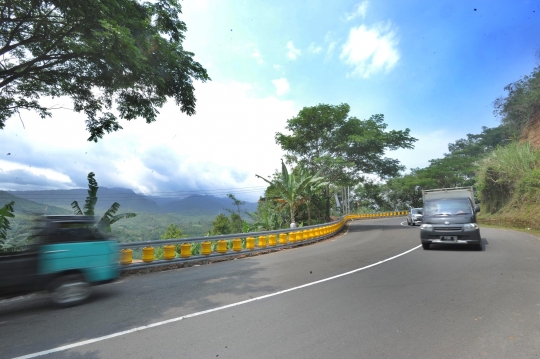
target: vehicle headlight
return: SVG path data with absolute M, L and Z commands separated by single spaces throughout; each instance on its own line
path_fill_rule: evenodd
M 422 224 L 420 227 L 420 229 L 425 230 L 429 230 L 427 231 L 433 230 L 433 226 L 430 224 Z
M 467 223 L 469 224 L 464 224 L 463 226 L 464 230 L 474 230 L 479 229 L 479 226 L 475 223 Z

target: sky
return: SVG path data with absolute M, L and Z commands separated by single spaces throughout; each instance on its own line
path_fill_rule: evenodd
M 540 1 L 455 0 L 361 1 L 285 0 L 263 1 L 235 0 L 183 0 L 181 18 L 188 28 L 184 45 L 208 71 L 211 81 L 195 84 L 197 103 L 195 116 L 184 115 L 171 101 L 162 108 L 156 122 L 147 125 L 143 119 L 121 123 L 123 130 L 107 135 L 97 143 L 88 142 L 84 116 L 72 111 L 70 99 L 43 99 L 46 103 L 66 108 L 53 111 L 53 118 L 42 119 L 35 113 L 25 112 L 8 120 L 0 135 L 0 190 L 28 190 L 86 188 L 88 172 L 94 172 L 100 186 L 129 188 L 141 194 L 181 197 L 191 194 L 235 195 L 242 200 L 255 201 L 264 193 L 265 183 L 254 175 L 269 176 L 279 168 L 283 153 L 273 138 L 276 132 L 285 132 L 286 123 L 304 107 L 322 103 L 336 105 L 344 102 L 350 105 L 350 115 L 364 120 L 375 114 L 384 114 L 389 130 L 411 129 L 410 135 L 418 139 L 414 149 L 388 152 L 384 156 L 399 159 L 408 169 L 428 166 L 430 159 L 441 158 L 448 149 L 448 145 L 470 133 L 481 133 L 482 126 L 495 127 L 501 123 L 493 114 L 493 101 L 506 94 L 503 87 L 530 73 L 540 63 Z

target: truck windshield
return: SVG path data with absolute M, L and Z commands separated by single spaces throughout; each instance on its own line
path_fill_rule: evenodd
M 468 198 L 453 198 L 451 199 L 441 199 L 426 201 L 424 205 L 424 215 L 428 216 L 447 215 L 458 215 L 471 214 L 471 206 Z

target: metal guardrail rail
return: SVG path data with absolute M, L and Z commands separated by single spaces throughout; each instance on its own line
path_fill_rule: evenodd
M 121 256 L 120 261 L 123 271 L 128 271 L 175 264 L 208 261 L 223 258 L 247 255 L 260 252 L 266 252 L 308 244 L 328 238 L 341 231 L 346 223 L 351 220 L 403 216 L 407 211 L 397 211 L 380 213 L 347 215 L 340 219 L 333 222 L 310 226 L 269 231 L 231 234 L 215 236 L 185 238 L 121 243 Z M 132 257 L 134 248 L 142 248 L 142 262 L 134 263 Z M 154 259 L 155 247 L 164 247 L 164 259 Z M 192 244 L 201 242 L 201 255 L 191 255 Z

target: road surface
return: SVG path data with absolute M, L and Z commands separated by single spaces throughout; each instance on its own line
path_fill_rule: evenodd
M 347 232 L 321 243 L 264 255 L 201 266 L 125 278 L 119 282 L 95 288 L 91 301 L 83 306 L 58 310 L 50 305 L 45 295 L 34 295 L 0 302 L 0 357 L 78 358 L 437 358 L 540 358 L 540 239 L 525 233 L 497 229 L 481 228 L 484 248 L 481 252 L 447 245 L 434 246 L 428 252 L 420 248 L 419 227 L 408 227 L 402 217 L 351 222 Z

